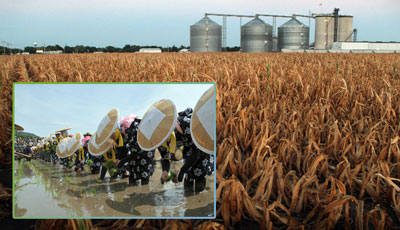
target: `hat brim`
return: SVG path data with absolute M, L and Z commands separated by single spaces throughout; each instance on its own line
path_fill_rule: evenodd
M 17 124 L 14 124 L 15 130 L 19 131 L 23 131 L 25 129 L 23 127 Z
M 142 150 L 149 151 L 153 150 L 158 147 L 165 142 L 175 128 L 175 124 L 177 119 L 176 114 L 177 113 L 175 104 L 170 100 L 163 99 L 157 102 L 152 105 L 147 111 L 141 120 L 139 125 L 137 138 L 138 144 Z
M 192 116 L 190 123 L 191 136 L 193 141 L 198 148 L 204 152 L 210 154 L 214 155 L 215 153 L 214 149 L 215 133 L 215 99 L 214 86 L 209 89 L 202 95 L 197 103 Z
M 64 131 L 70 130 L 72 128 L 70 127 L 64 127 L 66 128 L 62 128 L 55 131 L 57 132 L 61 132 L 60 133 Z
M 67 153 L 68 143 L 70 138 L 66 138 L 62 139 L 60 143 L 59 142 L 56 148 L 56 153 L 59 158 L 63 158 L 67 157 Z
M 100 146 L 104 144 L 111 136 L 114 132 L 117 127 L 118 129 L 118 121 L 119 113 L 118 109 L 111 109 L 101 121 L 99 124 L 95 134 L 92 135 L 96 137 L 93 142 L 96 146 Z
M 78 131 L 69 141 L 67 147 L 67 156 L 70 156 L 78 150 L 80 146 L 81 135 Z
M 92 137 L 89 141 L 88 146 L 88 150 L 91 155 L 96 156 L 100 156 L 107 152 L 112 146 L 113 145 L 113 141 L 110 139 L 109 138 L 106 142 L 99 146 L 95 144 L 95 139 L 97 135 L 94 133 Z

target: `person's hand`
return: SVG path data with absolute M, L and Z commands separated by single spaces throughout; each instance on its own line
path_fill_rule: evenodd
M 176 171 L 174 171 L 175 174 L 173 178 L 172 179 L 173 183 L 178 183 L 178 172 Z
M 167 178 L 168 176 L 168 172 L 167 171 L 163 171 L 162 174 L 161 179 L 163 179 L 163 180 Z

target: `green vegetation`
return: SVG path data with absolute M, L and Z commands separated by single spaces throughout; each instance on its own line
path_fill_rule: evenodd
M 19 131 L 21 132 L 16 132 L 15 136 L 17 137 L 24 138 L 38 138 L 40 137 L 35 134 L 27 132 Z

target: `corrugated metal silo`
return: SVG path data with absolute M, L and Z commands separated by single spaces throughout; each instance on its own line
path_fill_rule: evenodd
M 190 48 L 191 52 L 221 52 L 222 34 L 222 27 L 218 24 L 207 17 L 207 16 L 202 19 L 196 23 L 190 26 Z
M 339 42 L 344 41 L 352 41 L 353 25 L 353 16 L 341 15 L 340 17 L 339 15 L 338 32 L 338 40 Z
M 334 37 L 334 24 L 335 18 L 332 16 L 324 16 L 320 15 L 315 17 L 315 49 L 328 49 L 332 48 Z
M 266 23 L 257 17 L 252 20 L 241 27 L 241 44 L 242 52 L 260 53 L 261 52 L 271 52 L 273 44 L 272 39 L 272 26 Z
M 296 19 L 294 18 L 293 18 L 278 28 L 278 46 L 279 50 L 284 49 L 308 49 L 309 47 L 309 27 L 308 27 Z

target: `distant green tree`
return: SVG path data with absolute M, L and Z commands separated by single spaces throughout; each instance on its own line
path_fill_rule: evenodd
M 24 48 L 24 52 L 29 52 L 31 54 L 35 54 L 36 52 L 36 48 L 35 47 L 31 47 L 29 46 Z
M 65 50 L 59 45 L 50 45 L 46 47 L 45 50 L 48 51 L 56 51 L 63 50 L 61 51 Z
M 112 46 L 107 46 L 104 50 L 104 52 L 107 52 L 112 53 L 121 51 L 121 49 L 120 48 L 116 48 Z
M 56 50 L 60 50 L 64 51 L 64 47 L 63 49 L 60 45 L 56 44 L 55 46 Z
M 93 46 L 86 46 L 86 50 L 91 53 L 99 51 L 97 50 L 99 49 Z
M 140 51 L 138 50 L 142 47 L 135 45 L 126 45 L 122 48 L 122 52 L 135 52 Z
M 22 51 L 22 50 L 17 48 L 13 48 L 12 50 L 11 48 L 11 53 L 14 54 L 23 52 Z
M 171 52 L 178 52 L 179 51 L 178 46 L 177 48 L 174 44 L 171 48 Z
M 77 45 L 76 47 L 75 45 L 74 52 L 77 53 L 87 53 L 88 51 L 85 46 L 81 45 Z
M 64 54 L 65 53 L 74 53 L 74 48 L 69 46 L 65 46 Z

